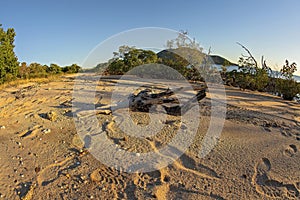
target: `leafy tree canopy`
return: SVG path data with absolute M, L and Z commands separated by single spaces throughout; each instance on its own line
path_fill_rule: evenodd
M 9 80 L 16 78 L 18 74 L 19 63 L 14 51 L 14 39 L 16 35 L 14 29 L 12 28 L 8 28 L 6 32 L 2 27 L 2 24 L 0 24 L 0 83 Z

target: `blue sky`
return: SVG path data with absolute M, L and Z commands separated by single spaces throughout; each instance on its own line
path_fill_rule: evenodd
M 111 36 L 130 29 L 145 27 L 159 27 L 177 30 L 187 30 L 190 36 L 196 38 L 205 49 L 212 48 L 212 53 L 221 55 L 236 63 L 243 50 L 235 42 L 240 42 L 249 48 L 259 61 L 262 54 L 271 66 L 280 68 L 284 63 L 285 59 L 298 63 L 300 69 L 300 0 L 260 0 L 242 1 L 238 0 L 176 1 L 166 1 L 158 0 L 144 1 L 140 0 L 116 1 L 81 1 L 77 0 L 45 1 L 15 1 L 11 1 L 1 1 L 0 21 L 5 29 L 9 27 L 15 28 L 17 35 L 15 43 L 17 55 L 20 61 L 37 62 L 44 64 L 55 63 L 66 65 L 73 63 L 81 64 L 92 49 L 100 43 Z M 300 74 L 299 68 L 297 74 Z

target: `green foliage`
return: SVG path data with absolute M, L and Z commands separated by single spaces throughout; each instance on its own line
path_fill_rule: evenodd
M 38 63 L 31 63 L 28 67 L 29 71 L 29 75 L 28 75 L 29 77 L 27 78 L 38 78 L 42 77 L 44 78 L 48 76 L 48 75 L 47 71 L 48 67 L 47 65 L 42 65 Z
M 284 61 L 286 62 L 284 66 L 283 67 L 280 72 L 281 72 L 281 73 L 286 79 L 291 80 L 293 79 L 293 73 L 296 72 L 297 68 L 296 69 L 297 64 L 294 62 L 291 64 L 290 65 L 288 60 Z
M 19 67 L 19 73 L 18 77 L 24 79 L 28 79 L 29 77 L 30 72 L 30 68 L 28 67 L 26 62 L 22 62 L 20 66 Z
M 72 64 L 71 66 L 67 66 L 62 68 L 62 71 L 65 73 L 76 73 L 80 72 L 81 68 L 81 67 L 76 64 Z
M 253 77 L 248 73 L 243 72 L 239 72 L 237 73 L 236 74 L 236 82 L 239 87 L 244 90 L 246 89 L 250 89 L 254 82 Z
M 158 62 L 159 64 L 163 64 L 174 69 L 184 76 L 187 76 L 188 74 L 188 68 L 189 62 L 178 53 L 179 49 L 176 49 L 172 50 L 165 50 L 159 53 L 158 55 L 159 59 Z
M 133 47 L 121 46 L 118 53 L 113 53 L 115 54 L 115 58 L 111 61 L 107 69 L 106 68 L 106 73 L 118 75 L 123 74 L 127 72 L 137 66 L 152 63 L 156 63 L 157 61 L 157 56 L 153 51 L 140 49 L 136 49 Z
M 1 23 L 0 26 L 0 83 L 2 83 L 5 81 L 10 81 L 16 78 L 18 74 L 19 65 L 18 60 L 14 52 L 14 39 L 16 34 L 15 33 L 14 29 L 10 28 L 6 30 L 8 31 L 3 30 Z
M 293 79 L 293 73 L 297 70 L 295 62 L 291 64 L 290 65 L 288 60 L 286 60 L 284 65 L 280 72 L 281 72 L 281 75 L 286 79 L 277 79 L 276 83 L 278 91 L 282 96 L 284 100 L 292 100 L 295 96 L 295 95 L 300 93 L 300 85 L 294 80 Z
M 56 64 L 50 64 L 50 66 L 51 67 L 47 68 L 47 73 L 54 74 L 58 74 L 62 73 L 62 68 Z
M 279 93 L 282 95 L 283 99 L 288 100 L 293 100 L 293 99 L 296 95 L 300 93 L 300 84 L 295 81 L 296 80 L 290 79 L 280 79 L 280 78 L 276 80 L 276 85 Z
M 269 82 L 269 78 L 268 74 L 265 69 L 258 68 L 254 77 L 254 82 L 253 89 L 255 90 L 262 91 L 260 92 L 265 91 L 265 89 L 267 86 Z

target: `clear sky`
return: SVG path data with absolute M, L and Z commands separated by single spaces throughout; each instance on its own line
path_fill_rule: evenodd
M 56 63 L 63 66 L 73 63 L 81 64 L 90 51 L 101 42 L 113 35 L 129 29 L 145 27 L 160 27 L 178 30 L 187 30 L 190 36 L 196 38 L 205 49 L 212 48 L 212 54 L 221 55 L 236 63 L 243 50 L 235 43 L 240 42 L 249 48 L 259 61 L 262 54 L 273 68 L 281 67 L 286 59 L 298 63 L 300 69 L 300 0 L 253 0 L 249 1 L 235 0 L 209 0 L 203 1 L 199 0 L 189 1 L 138 0 L 117 1 L 65 0 L 56 1 L 30 0 L 8 1 L 0 0 L 0 21 L 4 28 L 13 27 L 16 31 L 17 35 L 15 43 L 17 56 L 21 62 L 38 62 L 43 64 Z M 296 74 L 300 74 L 299 68 Z

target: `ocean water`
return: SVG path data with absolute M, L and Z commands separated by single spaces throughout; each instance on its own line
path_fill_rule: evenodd
M 228 66 L 227 68 L 227 72 L 234 71 L 232 70 L 237 70 L 238 72 L 238 66 Z M 298 82 L 300 82 L 300 76 L 294 75 L 294 80 Z M 214 67 L 216 67 L 220 72 L 222 69 L 222 65 L 214 65 Z M 273 72 L 276 73 L 276 72 L 277 71 Z
M 300 76 L 294 75 L 294 79 L 298 82 L 300 82 Z

